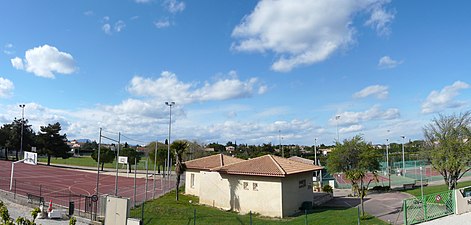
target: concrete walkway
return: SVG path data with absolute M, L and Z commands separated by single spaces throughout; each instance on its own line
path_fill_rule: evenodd
M 451 215 L 433 220 L 428 222 L 420 223 L 420 225 L 441 225 L 445 224 L 450 225 L 467 225 L 471 224 L 471 213 L 463 213 L 465 214 L 457 215 Z

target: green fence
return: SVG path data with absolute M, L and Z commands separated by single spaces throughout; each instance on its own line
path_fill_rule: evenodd
M 408 225 L 411 224 L 415 224 L 445 216 L 447 215 L 454 214 L 455 208 L 454 191 L 446 191 L 433 194 L 425 195 L 421 198 L 415 198 L 405 199 L 403 202 L 404 224 Z

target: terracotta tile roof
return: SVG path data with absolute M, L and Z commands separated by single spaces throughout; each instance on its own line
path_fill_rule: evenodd
M 237 163 L 221 167 L 213 170 L 219 171 L 220 173 L 235 174 L 246 175 L 261 176 L 265 176 L 284 177 L 287 175 L 305 172 L 319 170 L 323 168 L 319 166 L 311 165 L 284 158 L 272 155 L 266 155 L 260 157 Z
M 205 157 L 192 160 L 185 162 L 186 167 L 190 169 L 211 170 L 211 169 L 231 164 L 240 162 L 245 161 L 245 160 L 225 155 L 221 154 L 215 154 L 217 155 L 213 155 Z
M 293 160 L 299 162 L 313 165 L 314 164 L 314 160 L 312 160 L 304 158 L 297 156 L 293 156 L 288 159 Z

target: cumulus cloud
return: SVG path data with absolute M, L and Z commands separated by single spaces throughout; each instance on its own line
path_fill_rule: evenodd
M 64 52 L 59 51 L 56 47 L 47 45 L 43 45 L 26 51 L 24 60 L 18 57 L 11 59 L 11 63 L 14 68 L 21 70 L 25 70 L 38 76 L 42 77 L 51 78 L 55 78 L 55 74 L 70 74 L 76 71 L 75 62 L 71 54 Z
M 360 131 L 364 128 L 363 127 L 362 125 L 354 124 L 356 125 L 347 126 L 349 127 L 344 127 L 339 129 L 339 133 L 350 133 Z
M 102 25 L 102 29 L 106 34 L 110 35 L 111 33 L 111 25 L 108 23 Z
M 86 16 L 93 16 L 94 14 L 95 13 L 91 10 L 89 10 L 82 13 Z
M 394 68 L 403 63 L 403 61 L 400 61 L 394 60 L 390 57 L 388 56 L 384 56 L 380 58 L 378 63 L 378 67 L 383 68 L 389 69 Z
M 458 95 L 460 90 L 467 89 L 471 86 L 465 82 L 459 81 L 455 81 L 451 86 L 445 86 L 442 90 L 438 91 L 434 90 L 428 95 L 427 99 L 423 102 L 421 112 L 426 114 L 429 113 L 439 112 L 449 108 L 458 108 L 464 106 L 466 102 L 453 99 Z
M 163 4 L 166 9 L 170 12 L 172 13 L 176 13 L 184 11 L 184 10 L 186 6 L 184 2 L 183 1 L 171 0 L 165 0 Z
M 400 114 L 399 109 L 395 108 L 390 108 L 386 110 L 382 110 L 378 105 L 376 105 L 365 111 L 361 112 L 351 112 L 347 111 L 339 114 L 329 120 L 331 124 L 348 125 L 348 126 L 360 123 L 361 122 L 365 122 L 373 120 L 390 120 L 399 118 Z
M 235 72 L 230 72 L 228 78 L 219 79 L 212 83 L 206 81 L 202 87 L 196 87 L 197 85 L 193 83 L 185 83 L 177 79 L 176 74 L 164 70 L 159 78 L 155 79 L 149 78 L 145 78 L 138 76 L 133 77 L 127 89 L 131 93 L 138 96 L 152 97 L 164 100 L 172 100 L 187 103 L 202 101 L 221 100 L 250 97 L 256 92 L 260 93 L 257 89 L 264 89 L 262 85 L 258 85 L 258 78 L 251 78 L 245 81 L 239 80 Z
M 9 80 L 5 78 L 1 77 L 0 78 L 0 98 L 7 98 L 11 96 L 14 88 L 14 83 Z
M 171 25 L 169 20 L 167 19 L 160 19 L 162 20 L 155 21 L 154 24 L 156 27 L 157 28 L 159 29 L 169 27 Z
M 357 92 L 352 96 L 355 98 L 364 98 L 369 96 L 373 96 L 379 99 L 384 99 L 388 97 L 388 88 L 387 86 L 379 85 L 371 85 Z
M 278 57 L 271 67 L 275 71 L 286 72 L 302 65 L 308 65 L 320 62 L 325 60 L 338 50 L 349 46 L 353 43 L 356 30 L 353 26 L 354 17 L 362 13 L 371 15 L 368 24 L 375 27 L 375 29 L 386 30 L 388 26 L 387 18 L 392 21 L 393 17 L 378 14 L 389 14 L 383 9 L 389 2 L 385 0 L 334 1 L 330 0 L 321 0 L 317 1 L 305 0 L 294 1 L 288 0 L 281 1 L 267 0 L 261 0 L 257 5 L 252 13 L 244 17 L 241 23 L 235 27 L 231 36 L 239 40 L 232 44 L 232 49 L 237 51 L 258 52 L 262 53 L 269 51 L 275 53 Z

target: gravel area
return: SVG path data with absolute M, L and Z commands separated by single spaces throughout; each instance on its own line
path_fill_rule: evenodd
M 6 199 L 2 198 L 0 198 L 0 200 L 4 202 L 4 203 L 7 207 L 9 211 L 10 216 L 15 219 L 21 216 L 30 219 L 32 218 L 30 213 L 32 209 L 32 208 L 14 203 Z M 39 224 L 44 225 L 68 225 L 70 220 L 66 219 L 60 220 L 54 219 L 37 219 L 36 222 L 39 225 Z M 87 223 L 82 223 L 84 222 L 77 221 L 76 225 L 87 225 Z

